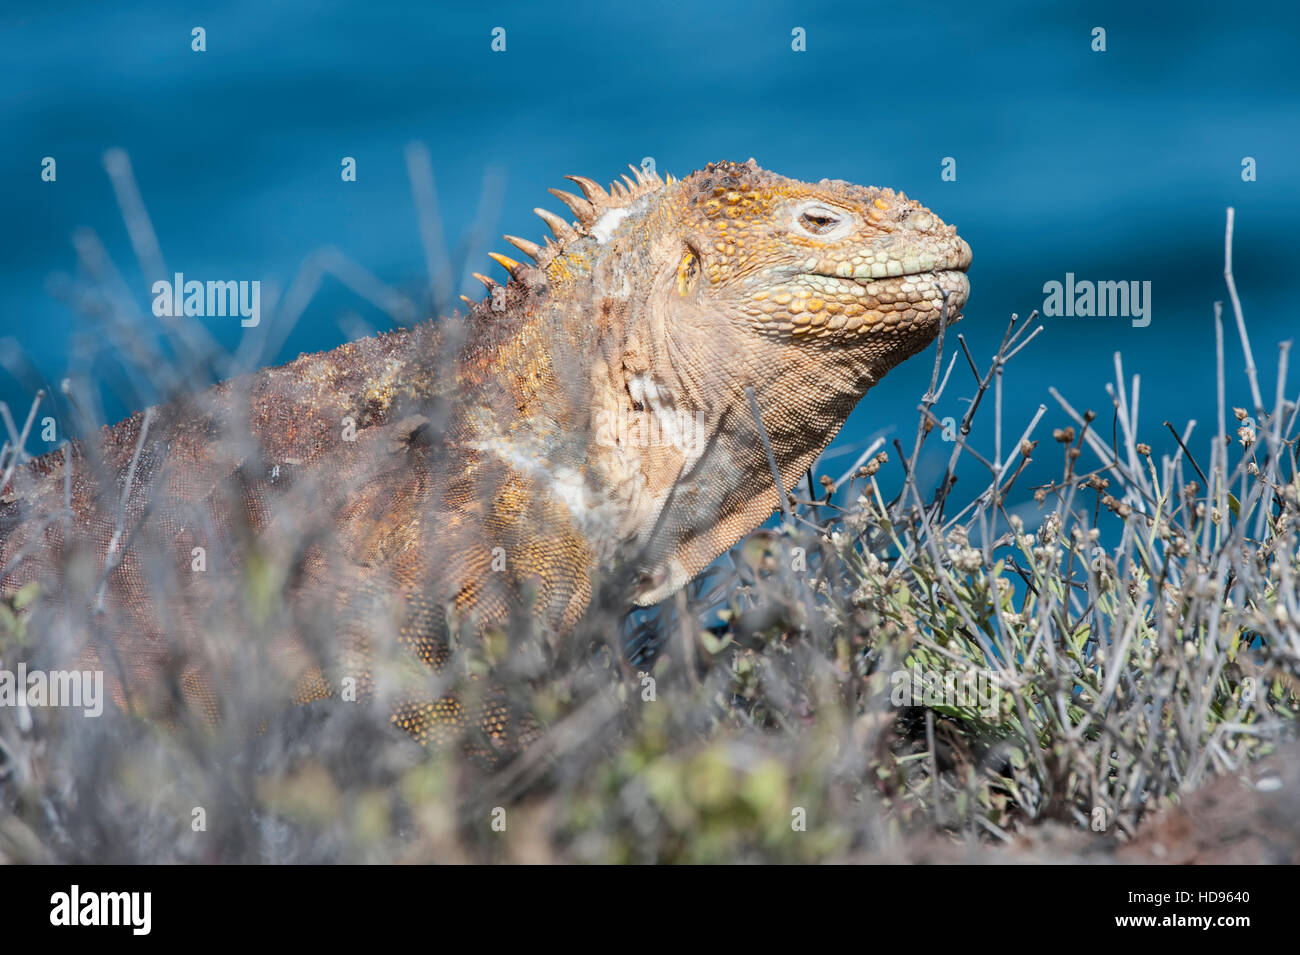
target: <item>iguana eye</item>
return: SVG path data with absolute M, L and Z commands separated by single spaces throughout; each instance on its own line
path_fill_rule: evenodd
M 838 218 L 827 210 L 807 210 L 801 214 L 801 223 L 811 231 L 818 232 L 829 231 L 838 222 Z
M 852 228 L 852 216 L 845 212 L 815 200 L 801 204 L 794 211 L 794 230 L 809 236 L 824 239 L 835 239 L 847 234 Z
M 677 280 L 679 294 L 685 296 L 694 286 L 700 270 L 699 259 L 693 250 L 689 246 L 684 249 L 679 265 Z

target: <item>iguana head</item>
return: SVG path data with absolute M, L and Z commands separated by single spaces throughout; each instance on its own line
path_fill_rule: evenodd
M 949 296 L 950 316 L 956 318 L 970 290 L 964 273 L 971 260 L 970 247 L 930 211 L 892 190 L 857 186 L 840 181 L 802 183 L 762 170 L 752 163 L 714 165 L 685 179 L 679 187 L 681 249 L 674 291 L 681 297 L 727 313 L 746 330 L 767 337 L 850 346 L 877 337 L 904 338 L 933 335 L 945 291 Z
M 553 279 L 563 281 L 577 265 L 582 272 L 593 258 L 591 244 L 608 247 L 606 268 L 641 286 L 642 297 L 668 293 L 684 304 L 725 314 L 743 331 L 771 337 L 855 344 L 873 337 L 933 336 L 944 294 L 948 293 L 949 318 L 956 321 L 970 289 L 965 273 L 971 262 L 970 246 L 927 208 L 890 189 L 860 186 L 837 180 L 805 183 L 762 170 L 752 159 L 747 163 L 716 162 L 680 181 L 633 169 L 637 179 L 613 184 L 609 192 L 585 177 L 573 176 L 587 198 L 552 189 L 579 217 L 572 225 L 545 210 L 537 209 L 559 239 L 544 247 L 513 237 L 506 237 L 534 257 Z
M 949 322 L 957 320 L 967 298 L 971 250 L 954 228 L 899 192 L 838 181 L 799 182 L 762 169 L 753 161 L 714 163 L 679 181 L 636 170 L 607 191 L 588 178 L 574 177 L 584 196 L 552 190 L 577 216 L 575 223 L 538 209 L 556 235 L 543 246 L 506 237 L 536 260 L 550 301 L 595 303 L 582 348 L 598 368 L 592 402 L 595 413 L 649 419 L 649 433 L 672 438 L 657 444 L 617 433 L 607 442 L 616 448 L 598 470 L 607 475 L 620 470 L 627 486 L 636 486 L 622 530 L 645 548 L 645 580 L 637 602 L 650 603 L 670 593 L 769 515 L 778 503 L 772 477 L 743 389 L 754 388 L 784 486 L 792 487 L 835 435 L 859 399 L 882 375 L 935 339 L 946 295 Z M 680 440 L 692 421 L 704 423 L 694 443 L 682 448 Z

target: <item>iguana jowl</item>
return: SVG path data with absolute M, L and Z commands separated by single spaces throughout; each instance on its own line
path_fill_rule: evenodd
M 104 429 L 95 442 L 48 454 L 18 471 L 0 499 L 0 585 L 7 594 L 30 580 L 98 608 L 103 634 L 86 652 L 122 688 L 142 693 L 166 671 L 193 706 L 220 711 L 220 666 L 186 651 L 198 609 L 231 598 L 222 571 L 256 554 L 280 561 L 295 608 L 333 620 L 338 648 L 302 647 L 289 621 L 273 652 L 299 698 L 329 694 L 337 667 L 364 669 L 367 642 L 385 625 L 435 667 L 446 656 L 448 630 L 483 631 L 522 609 L 559 635 L 572 628 L 592 599 L 594 577 L 611 567 L 631 564 L 629 603 L 652 604 L 671 594 L 774 511 L 778 497 L 745 392 L 752 387 L 785 489 L 793 487 L 877 379 L 934 340 L 945 295 L 951 321 L 967 301 L 970 249 L 951 226 L 900 193 L 839 182 L 798 183 L 751 162 L 715 163 L 679 181 L 636 172 L 607 190 L 574 176 L 583 196 L 553 190 L 577 221 L 538 210 L 555 235 L 541 245 L 508 236 L 533 262 L 494 256 L 512 275 L 462 320 L 382 334 L 239 378 Z M 419 737 L 439 714 L 417 708 L 394 717 Z M 191 569 L 196 547 L 210 556 L 204 574 Z

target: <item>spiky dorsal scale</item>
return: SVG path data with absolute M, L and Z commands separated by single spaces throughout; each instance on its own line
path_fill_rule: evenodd
M 499 253 L 492 252 L 488 255 L 511 274 L 512 278 L 517 277 L 517 273 L 522 265 L 517 261 Z
M 556 257 L 572 252 L 577 244 L 593 235 L 592 231 L 606 214 L 614 210 L 629 209 L 644 197 L 678 181 L 670 175 L 665 179 L 656 172 L 646 172 L 638 167 L 629 165 L 636 179 L 624 176 L 624 182 L 613 182 L 608 191 L 588 177 L 573 175 L 563 177 L 578 185 L 584 197 L 554 188 L 547 190 L 562 201 L 577 218 L 576 222 L 569 222 L 549 210 L 538 208 L 533 211 L 548 225 L 554 236 L 545 236 L 543 245 L 515 236 L 505 234 L 504 239 L 535 261 L 537 269 L 545 273 Z M 519 262 L 497 253 L 489 253 L 490 257 L 507 269 L 513 280 L 518 278 Z
M 546 209 L 540 207 L 533 210 L 551 229 L 556 238 L 562 242 L 572 241 L 584 233 L 580 232 L 562 218 Z
M 589 229 L 594 223 L 598 217 L 595 206 L 589 201 L 563 190 L 551 188 L 549 192 L 564 203 L 573 213 L 577 218 L 583 229 Z

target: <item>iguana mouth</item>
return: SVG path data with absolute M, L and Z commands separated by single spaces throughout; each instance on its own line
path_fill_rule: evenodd
M 909 268 L 906 261 L 895 258 L 863 262 L 856 259 L 840 263 L 833 268 L 827 268 L 824 263 L 818 268 L 797 268 L 793 270 L 794 274 L 815 275 L 854 282 L 861 285 L 884 282 L 893 279 L 904 279 L 927 275 L 941 276 L 950 275 L 964 275 L 968 270 L 971 260 L 971 251 L 963 240 L 960 245 L 944 249 L 938 254 L 929 251 L 917 256 L 920 260 L 915 267 Z
M 969 294 L 969 282 L 965 268 L 951 267 L 918 270 L 877 277 L 863 277 L 845 276 L 825 271 L 815 271 L 795 273 L 804 276 L 816 276 L 821 279 L 861 288 L 882 287 L 892 290 L 909 283 L 918 287 L 932 287 L 940 291 L 947 291 L 951 294 L 961 291 L 963 299 Z M 925 277 L 930 277 L 932 281 L 926 282 Z

